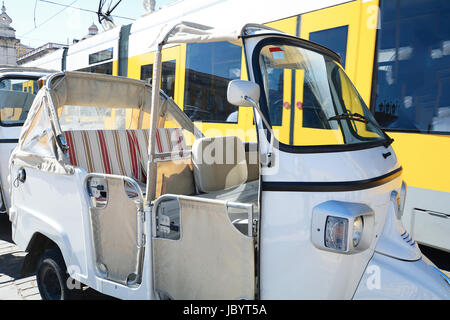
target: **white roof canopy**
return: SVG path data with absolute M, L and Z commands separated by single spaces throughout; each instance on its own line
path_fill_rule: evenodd
M 167 25 L 161 29 L 161 32 L 156 41 L 152 43 L 150 47 L 157 45 L 177 44 L 188 43 L 218 42 L 221 41 L 237 41 L 242 35 L 248 35 L 250 30 L 254 33 L 260 30 L 263 30 L 273 32 L 282 33 L 281 31 L 259 24 L 248 24 L 231 27 L 224 29 L 215 28 L 191 22 L 182 21 L 171 25 Z

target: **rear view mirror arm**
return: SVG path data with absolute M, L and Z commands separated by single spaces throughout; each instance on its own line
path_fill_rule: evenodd
M 274 133 L 268 121 L 262 112 L 259 106 L 259 103 L 257 102 L 252 98 L 248 96 L 244 96 L 244 100 L 248 101 L 252 104 L 254 109 L 257 110 L 257 111 L 265 125 L 271 136 L 270 137 L 270 141 L 269 148 L 265 156 L 268 159 L 264 162 L 266 166 L 270 167 L 273 161 L 274 140 L 275 138 Z
M 248 96 L 244 96 L 244 99 L 248 101 L 252 104 L 254 109 L 257 110 L 265 125 L 273 137 L 273 131 L 268 121 L 260 110 L 259 103 L 257 102 L 252 98 Z

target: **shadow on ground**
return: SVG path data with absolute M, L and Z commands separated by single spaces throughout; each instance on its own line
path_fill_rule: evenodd
M 11 229 L 11 225 L 9 221 L 9 218 L 7 214 L 0 214 L 0 240 L 2 240 L 7 242 L 12 243 Z

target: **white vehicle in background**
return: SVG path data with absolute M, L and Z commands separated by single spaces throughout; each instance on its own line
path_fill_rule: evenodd
M 230 32 L 217 30 L 191 23 L 179 23 L 164 32 L 157 42 L 152 87 L 141 81 L 103 75 L 67 72 L 50 75 L 33 104 L 10 163 L 10 176 L 13 182 L 10 216 L 14 241 L 29 253 L 24 265 L 27 272 L 36 270 L 39 289 L 43 299 L 65 299 L 70 297 L 72 278 L 104 294 L 124 299 L 450 299 L 449 280 L 423 257 L 417 245 L 400 223 L 406 190 L 402 186 L 401 167 L 390 144 L 391 140 L 379 127 L 343 70 L 335 53 L 315 44 L 260 25 L 247 25 Z M 228 101 L 234 105 L 253 107 L 258 138 L 255 148 L 246 149 L 240 139 L 234 135 L 205 137 L 173 101 L 159 90 L 163 46 L 172 44 L 229 41 L 244 46 L 249 81 L 233 80 L 228 84 Z M 272 95 L 271 82 L 279 69 L 288 69 L 303 79 L 304 87 L 313 93 L 316 107 L 322 116 L 322 134 L 327 135 L 329 144 L 316 146 L 306 130 L 304 139 L 312 143 L 304 147 L 281 144 L 268 112 Z
M 30 107 L 38 90 L 37 80 L 46 75 L 50 74 L 50 71 L 42 69 L 28 67 L 8 66 L 0 66 L 0 213 L 7 213 L 10 204 L 8 176 L 9 172 L 8 164 L 11 153 L 17 144 L 22 126 L 26 119 Z

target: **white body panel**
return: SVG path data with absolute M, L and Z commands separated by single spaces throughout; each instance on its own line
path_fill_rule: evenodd
M 430 265 L 423 260 L 419 260 L 414 262 L 406 262 L 375 253 L 368 266 L 353 298 L 359 300 L 389 299 L 404 300 L 418 300 L 443 299 L 441 298 L 450 299 L 450 287 L 446 280 Z
M 450 193 L 413 187 L 408 187 L 404 213 L 402 220 L 405 226 L 411 233 L 415 240 L 422 244 L 441 250 L 450 252 Z
M 367 190 L 344 192 L 262 192 L 261 242 L 261 298 L 269 299 L 351 299 L 366 266 L 374 251 L 377 241 L 383 230 L 387 214 L 390 195 L 391 191 L 400 187 L 401 180 L 397 179 L 380 187 Z M 311 214 L 314 207 L 329 200 L 334 200 L 367 204 L 375 213 L 375 234 L 370 248 L 363 252 L 352 255 L 346 255 L 317 249 L 311 242 Z M 379 153 L 375 148 L 363 151 L 357 151 L 346 154 L 347 161 L 338 161 L 343 154 L 329 154 L 325 157 L 328 161 L 328 170 L 309 170 L 304 181 L 323 181 L 322 173 L 327 172 L 332 177 L 327 181 L 352 181 L 363 180 L 358 178 L 360 170 L 370 172 L 369 166 L 377 167 L 373 159 Z M 292 174 L 288 181 L 303 181 L 294 179 L 299 176 L 299 172 L 313 164 L 306 155 L 290 154 L 291 162 L 286 161 L 289 155 L 281 156 L 283 167 L 289 168 Z M 343 180 L 333 179 L 334 172 L 348 172 Z M 353 161 L 361 157 L 360 153 L 366 153 L 365 161 Z M 291 159 L 301 159 L 302 166 L 298 165 Z M 385 174 L 381 169 L 375 177 Z M 379 164 L 385 160 L 380 156 Z M 306 287 L 310 289 L 306 291 L 301 289 Z M 354 167 L 355 162 L 360 165 Z M 287 181 L 280 178 L 278 181 Z M 282 169 L 280 175 L 284 173 Z
M 392 201 L 389 203 L 388 216 L 384 228 L 376 247 L 376 252 L 405 261 L 416 261 L 421 259 L 422 255 L 416 242 L 404 228 L 400 220 L 395 216 L 395 205 Z
M 147 249 L 145 253 L 145 266 L 142 284 L 136 288 L 129 288 L 123 285 L 106 280 L 97 275 L 94 260 L 87 193 L 84 189 L 83 185 L 86 174 L 85 170 L 76 169 L 74 175 L 67 176 L 48 173 L 26 168 L 27 180 L 13 191 L 15 207 L 10 211 L 10 219 L 12 223 L 13 240 L 22 250 L 26 249 L 33 235 L 40 233 L 55 242 L 61 251 L 71 277 L 83 283 L 100 292 L 123 299 L 149 299 L 153 297 L 150 289 L 152 280 L 151 255 L 151 241 L 147 245 Z M 146 223 L 147 230 L 150 234 L 150 223 Z M 16 174 L 13 168 L 12 175 Z
M 268 175 L 264 181 L 282 181 L 291 182 L 302 181 L 302 182 L 353 181 L 364 180 L 380 176 L 400 166 L 392 148 L 387 149 L 382 147 L 356 151 L 324 154 L 323 153 L 311 154 L 302 154 L 293 156 L 293 154 L 282 152 L 278 154 L 281 165 L 278 169 L 276 176 Z M 386 152 L 390 152 L 394 155 L 385 160 L 381 155 Z

